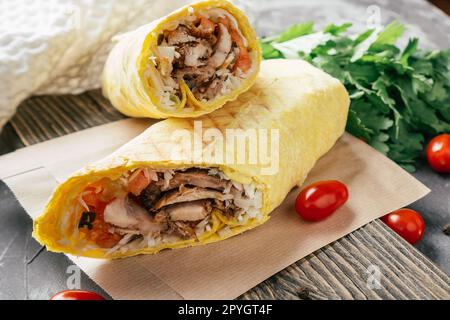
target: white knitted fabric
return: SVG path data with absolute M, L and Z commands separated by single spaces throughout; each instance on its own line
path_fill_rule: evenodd
M 0 130 L 13 114 L 21 101 L 33 94 L 54 93 L 78 93 L 100 86 L 100 77 L 105 59 L 113 44 L 111 40 L 114 35 L 129 31 L 160 17 L 179 7 L 193 1 L 184 0 L 40 0 L 0 0 Z

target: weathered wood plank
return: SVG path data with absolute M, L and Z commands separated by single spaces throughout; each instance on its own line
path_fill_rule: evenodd
M 75 96 L 68 95 L 54 96 L 41 96 L 33 97 L 23 102 L 19 107 L 18 111 L 15 116 L 11 119 L 10 123 L 19 136 L 22 144 L 27 146 L 53 138 L 110 122 L 122 119 L 125 117 L 114 109 L 101 94 L 98 90 Z
M 346 236 L 302 259 L 270 278 L 240 297 L 242 299 L 297 299 L 301 298 L 320 299 L 450 299 L 449 277 L 421 254 L 417 250 L 395 234 L 378 219 Z M 368 285 L 370 281 L 368 270 L 369 265 L 380 269 L 380 288 L 372 288 Z M 309 293 L 306 297 L 305 292 Z

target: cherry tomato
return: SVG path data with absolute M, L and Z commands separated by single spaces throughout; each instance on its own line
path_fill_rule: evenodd
M 87 291 L 75 290 L 66 290 L 68 291 L 63 291 L 58 293 L 51 298 L 49 299 L 52 300 L 106 300 L 102 296 L 96 293 Z
M 342 183 L 335 180 L 331 180 L 327 181 L 320 181 L 312 184 L 304 188 L 297 197 L 295 205 L 297 213 L 305 220 L 310 221 L 318 221 L 326 218 L 334 212 L 348 200 L 348 188 Z
M 428 162 L 432 169 L 438 172 L 443 173 L 450 173 L 450 134 L 442 134 L 433 138 L 429 143 L 426 150 Z
M 394 231 L 411 244 L 413 244 L 420 240 L 423 236 L 425 228 L 425 223 L 423 219 L 420 214 L 416 211 L 409 209 L 403 208 L 390 213 L 381 218 L 383 222 L 387 224 Z

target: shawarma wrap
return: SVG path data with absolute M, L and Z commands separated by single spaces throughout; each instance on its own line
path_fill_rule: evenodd
M 261 53 L 256 35 L 244 13 L 227 0 L 210 0 L 198 2 L 182 8 L 163 18 L 122 36 L 111 52 L 105 65 L 103 75 L 103 93 L 117 109 L 126 115 L 134 117 L 166 118 L 171 117 L 195 117 L 209 113 L 221 107 L 228 101 L 232 101 L 240 94 L 249 89 L 254 82 L 259 70 Z
M 170 119 L 159 122 L 106 158 L 79 171 L 57 188 L 41 216 L 35 221 L 33 236 L 51 251 L 98 258 L 120 258 L 140 254 L 152 254 L 166 248 L 178 248 L 216 242 L 261 225 L 269 219 L 270 212 L 276 208 L 295 185 L 301 184 L 318 159 L 331 148 L 344 131 L 350 99 L 344 87 L 338 80 L 301 60 L 274 60 L 263 62 L 260 76 L 254 86 L 235 101 L 212 113 L 196 119 Z M 240 146 L 229 140 L 228 132 L 238 132 L 248 140 L 257 135 L 257 140 Z M 254 154 L 266 154 L 265 160 L 249 161 Z M 236 149 L 246 152 L 243 158 Z M 221 135 L 228 139 L 220 143 Z M 194 152 L 201 145 L 201 153 Z

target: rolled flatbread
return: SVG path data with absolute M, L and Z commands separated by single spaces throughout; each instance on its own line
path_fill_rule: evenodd
M 97 258 L 120 258 L 140 254 L 151 254 L 167 248 L 178 248 L 216 242 L 261 225 L 269 219 L 270 213 L 279 205 L 294 186 L 301 184 L 318 159 L 331 148 L 344 131 L 349 107 L 349 97 L 343 85 L 336 79 L 301 60 L 272 60 L 262 62 L 260 75 L 252 88 L 237 99 L 211 114 L 195 119 L 170 119 L 159 122 L 106 158 L 77 172 L 57 188 L 41 216 L 34 223 L 34 237 L 49 250 Z
M 103 78 L 103 91 L 105 96 L 109 98 L 113 106 L 126 115 L 134 117 L 166 118 L 171 117 L 195 117 L 209 113 L 223 106 L 227 101 L 231 101 L 251 87 L 255 80 L 259 70 L 261 55 L 258 39 L 245 14 L 227 0 L 210 0 L 198 2 L 182 8 L 163 18 L 122 36 L 111 52 L 104 67 Z

